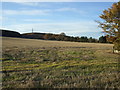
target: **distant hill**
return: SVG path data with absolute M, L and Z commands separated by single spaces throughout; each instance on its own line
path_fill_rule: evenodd
M 96 43 L 100 42 L 96 39 L 91 37 L 92 38 L 89 38 L 85 36 L 79 37 L 67 36 L 64 32 L 59 34 L 47 33 L 39 33 L 35 32 L 31 33 L 26 33 L 20 34 L 19 32 L 7 30 L 2 30 L 0 29 L 1 36 L 0 34 L 0 36 L 9 37 L 16 37 L 21 38 L 36 39 L 49 40 L 64 41 L 80 42 L 88 42 L 92 43 L 90 42 Z
M 22 38 L 26 38 L 35 39 L 45 39 L 43 38 L 46 33 L 23 33 L 25 34 L 21 34 Z
M 20 33 L 15 31 L 5 30 L 0 29 L 0 36 L 11 37 L 21 37 L 21 34 Z

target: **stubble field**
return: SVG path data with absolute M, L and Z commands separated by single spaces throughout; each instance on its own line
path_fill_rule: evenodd
M 119 69 L 120 65 L 119 62 L 119 58 L 120 58 L 118 54 L 113 54 L 112 51 L 112 44 L 87 43 L 73 42 L 55 41 L 39 40 L 31 39 L 9 38 L 3 37 L 2 40 L 2 56 L 1 60 L 2 68 L 2 87 L 5 88 L 115 88 L 120 89 L 119 73 Z

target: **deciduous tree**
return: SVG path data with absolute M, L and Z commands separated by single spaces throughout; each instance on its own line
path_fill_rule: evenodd
M 120 45 L 116 45 L 119 44 L 120 44 L 119 42 L 120 38 L 120 2 L 116 2 L 118 3 L 115 3 L 111 6 L 113 7 L 108 8 L 108 9 L 103 11 L 103 14 L 100 15 L 100 18 L 103 19 L 103 22 L 99 22 L 98 20 L 99 26 L 100 27 L 104 30 L 104 31 L 106 34 L 107 39 L 109 42 L 113 42 L 114 43 L 114 47 L 118 47 L 117 48 L 120 52 L 120 47 L 117 46 L 120 46 Z

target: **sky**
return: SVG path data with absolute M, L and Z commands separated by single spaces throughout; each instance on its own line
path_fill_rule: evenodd
M 99 38 L 102 34 L 102 29 L 98 27 L 98 23 L 94 21 L 97 20 L 101 21 L 102 20 L 98 17 L 102 14 L 103 10 L 107 9 L 112 6 L 113 2 L 2 2 L 0 5 L 2 7 L 0 19 L 2 22 L 2 26 L 0 26 L 0 28 L 2 28 L 15 31 L 22 33 L 28 33 L 32 32 L 32 28 L 34 32 L 46 33 L 50 33 L 59 34 L 63 32 L 70 36 L 80 36 L 78 37 L 84 36 L 96 38 Z

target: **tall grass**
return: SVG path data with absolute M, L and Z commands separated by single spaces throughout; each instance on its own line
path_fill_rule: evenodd
M 120 89 L 119 72 L 119 66 L 120 68 L 119 59 L 119 55 L 115 54 L 112 53 L 111 45 L 106 45 L 96 44 L 93 46 L 89 46 L 83 43 L 81 43 L 85 45 L 84 46 L 80 44 L 79 43 L 77 47 L 76 44 L 77 43 L 67 42 L 72 44 L 74 46 L 67 46 L 67 44 L 63 45 L 59 46 L 55 46 L 56 41 L 54 44 L 53 42 L 53 47 L 49 47 L 45 44 L 44 47 L 37 47 L 33 46 L 29 47 L 24 47 L 24 43 L 23 45 L 24 49 L 17 45 L 15 47 L 13 42 L 13 46 L 4 46 L 3 53 L 2 62 L 3 80 L 2 78 L 3 84 L 3 88 L 107 88 L 105 89 L 110 88 L 114 89 L 115 88 Z M 47 41 L 38 41 L 38 44 L 42 43 L 43 44 L 47 42 Z M 9 40 L 5 41 L 9 43 Z M 63 43 L 64 44 L 64 42 L 60 42 L 58 43 Z

